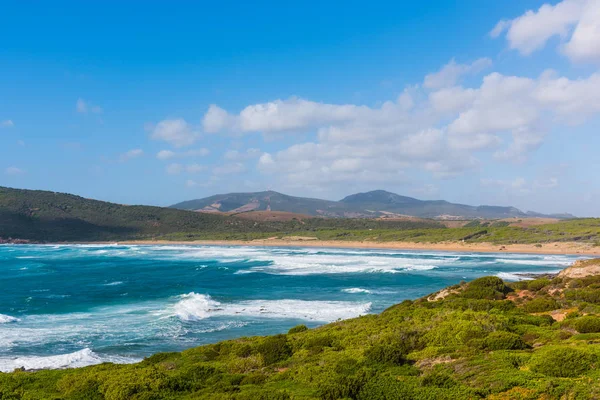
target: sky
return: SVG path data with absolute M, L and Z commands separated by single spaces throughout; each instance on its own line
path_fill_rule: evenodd
M 125 204 L 167 205 L 220 193 L 274 190 L 288 194 L 337 200 L 352 193 L 381 189 L 422 199 L 440 199 L 474 205 L 502 205 L 548 213 L 570 212 L 578 216 L 600 216 L 600 0 L 568 0 L 548 2 L 529 0 L 482 1 L 474 0 L 301 2 L 160 2 L 74 1 L 30 2 L 1 0 L 0 6 L 0 186 L 58 191 Z

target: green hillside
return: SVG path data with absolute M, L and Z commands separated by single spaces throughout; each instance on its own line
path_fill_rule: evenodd
M 0 187 L 0 237 L 7 238 L 11 237 L 39 241 L 68 241 L 109 240 L 129 238 L 141 238 L 183 231 L 229 231 L 250 228 L 251 223 L 242 220 L 229 218 L 224 216 L 210 215 L 165 208 L 145 206 L 127 206 L 88 199 L 73 195 L 53 192 L 12 189 Z
M 63 241 L 89 241 L 161 238 L 194 239 L 226 238 L 224 239 L 267 237 L 274 234 L 290 234 L 303 230 L 323 230 L 340 229 L 344 230 L 387 229 L 401 230 L 405 229 L 442 228 L 443 226 L 433 221 L 382 221 L 354 219 L 342 220 L 317 218 L 300 221 L 278 222 L 258 222 L 227 216 L 193 212 L 169 208 L 145 206 L 128 206 L 88 199 L 74 195 L 44 191 L 12 189 L 0 187 L 0 238 L 16 238 L 42 242 Z
M 0 399 L 88 399 L 92 400 L 205 399 L 271 400 L 298 399 L 420 400 L 425 399 L 532 399 L 591 399 L 600 397 L 600 275 L 577 279 L 555 278 L 508 284 L 494 276 L 456 285 L 429 297 L 400 303 L 377 315 L 370 315 L 330 324 L 313 330 L 299 325 L 283 335 L 243 338 L 190 349 L 180 353 L 157 354 L 138 364 L 128 365 L 107 364 L 77 369 L 0 374 Z

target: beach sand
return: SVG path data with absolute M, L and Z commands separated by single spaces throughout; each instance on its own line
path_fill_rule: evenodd
M 287 239 L 278 239 L 272 238 L 247 241 L 237 240 L 210 240 L 190 241 L 144 240 L 118 242 L 122 244 L 155 245 L 213 245 L 236 246 L 268 246 L 291 247 L 310 247 L 384 249 L 409 250 L 429 250 L 455 252 L 495 252 L 543 254 L 577 254 L 595 256 L 600 256 L 600 246 L 594 246 L 590 244 L 571 242 L 546 243 L 541 246 L 530 244 L 521 244 L 501 245 L 489 243 L 470 243 L 452 242 L 430 243 L 394 242 L 352 241 L 318 240 L 313 238 L 304 237 L 292 237 Z

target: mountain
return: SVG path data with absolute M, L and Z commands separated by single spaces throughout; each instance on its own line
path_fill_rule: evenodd
M 290 196 L 272 191 L 263 191 L 265 192 L 245 193 L 233 193 L 216 195 L 201 199 L 187 201 L 173 205 L 172 208 L 205 212 L 206 213 L 239 213 L 251 211 L 283 211 L 310 215 L 314 216 L 319 215 L 327 215 L 328 210 L 334 209 L 335 213 L 339 213 L 343 207 L 339 202 L 308 198 Z
M 243 239 L 260 237 L 278 232 L 284 233 L 323 230 L 330 231 L 338 229 L 355 230 L 389 229 L 393 230 L 433 228 L 437 229 L 445 227 L 438 222 L 427 220 L 414 221 L 410 220 L 383 221 L 377 220 L 312 218 L 299 214 L 285 215 L 274 218 L 239 218 L 222 213 L 201 213 L 170 208 L 136 205 L 123 205 L 84 198 L 76 195 L 35 190 L 25 190 L 0 187 L 0 244 L 4 241 L 26 240 L 39 242 L 94 241 L 164 238 L 187 240 L 192 238 L 217 239 Z M 305 199 L 301 202 L 290 196 L 281 195 L 266 191 L 262 196 L 231 196 L 218 207 L 225 211 L 234 210 L 248 204 L 266 209 L 272 206 L 279 208 L 290 207 L 301 213 L 326 203 L 322 200 Z M 212 199 L 210 205 L 218 200 Z
M 249 193 L 236 193 L 216 195 L 202 199 L 193 200 L 175 204 L 172 208 L 191 210 L 206 213 L 241 213 L 251 211 L 279 211 L 299 213 L 315 216 L 346 218 L 350 217 L 357 218 L 390 217 L 411 216 L 423 218 L 448 219 L 475 219 L 480 218 L 489 219 L 539 217 L 574 218 L 569 214 L 562 214 L 550 216 L 538 213 L 524 212 L 514 207 L 487 206 L 474 206 L 452 203 L 442 200 L 421 200 L 396 194 L 382 190 L 376 190 L 368 192 L 350 195 L 339 201 L 333 201 L 290 196 L 272 191 Z

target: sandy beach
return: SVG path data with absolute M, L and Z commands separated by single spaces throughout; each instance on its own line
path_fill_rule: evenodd
M 398 242 L 347 241 L 318 240 L 310 238 L 301 238 L 279 239 L 270 238 L 247 241 L 235 240 L 210 240 L 190 241 L 144 240 L 118 242 L 122 244 L 157 245 L 213 245 L 236 246 L 251 246 L 310 247 L 384 249 L 407 250 L 429 250 L 455 252 L 494 252 L 544 254 L 578 254 L 594 256 L 600 256 L 600 247 L 582 243 L 568 242 L 547 243 L 542 245 L 524 244 L 501 245 L 489 243 L 468 243 L 452 242 L 430 243 Z

